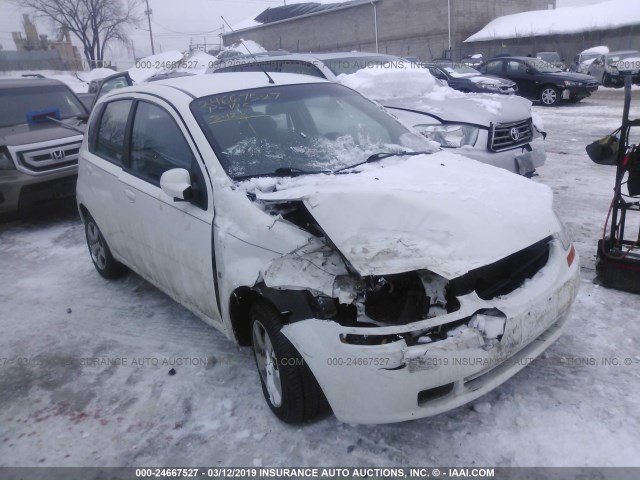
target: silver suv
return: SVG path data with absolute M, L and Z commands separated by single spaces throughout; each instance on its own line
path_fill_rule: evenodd
M 41 202 L 74 195 L 77 175 L 77 161 L 88 111 L 71 90 L 64 84 L 55 80 L 41 78 L 29 79 L 14 79 L 0 80 L 0 173 L 0 214 L 7 213 Z
M 532 120 L 531 101 L 518 97 L 504 98 L 500 95 L 469 94 L 464 96 L 437 100 L 425 97 L 387 100 L 377 99 L 394 115 L 405 123 L 416 128 L 429 139 L 436 141 L 443 147 L 454 149 L 458 153 L 478 161 L 527 176 L 532 176 L 536 168 L 544 164 L 546 157 L 543 142 L 544 132 L 539 132 Z M 272 54 L 247 55 L 230 59 L 210 69 L 208 73 L 259 71 L 306 74 L 338 82 L 342 79 L 341 75 L 350 75 L 364 68 L 379 66 L 384 69 L 394 65 L 409 65 L 408 60 L 393 56 L 358 52 L 351 53 L 287 54 L 276 52 Z

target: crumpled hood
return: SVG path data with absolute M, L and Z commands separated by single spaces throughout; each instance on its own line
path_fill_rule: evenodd
M 534 243 L 560 230 L 560 225 L 552 209 L 552 193 L 549 188 L 508 172 L 447 152 L 405 158 L 396 158 L 364 166 L 359 173 L 340 175 L 315 175 L 279 180 L 275 191 L 267 193 L 256 192 L 256 198 L 266 202 L 277 202 L 301 200 L 330 239 L 362 276 L 400 273 L 420 269 L 428 269 L 448 279 L 453 279 L 481 266 L 493 263 Z
M 519 96 L 510 96 L 494 94 L 459 93 L 461 95 L 438 98 L 434 95 L 420 98 L 397 98 L 386 100 L 378 100 L 387 107 L 406 109 L 433 114 L 444 121 L 469 123 L 489 127 L 494 123 L 508 123 L 526 120 L 531 117 L 531 102 Z
M 27 124 L 0 128 L 0 145 L 14 146 L 25 145 L 70 137 L 82 136 L 82 134 L 73 130 L 62 127 L 52 122 L 39 123 L 41 124 L 29 125 Z M 84 129 L 85 124 L 74 121 L 68 123 L 78 128 Z

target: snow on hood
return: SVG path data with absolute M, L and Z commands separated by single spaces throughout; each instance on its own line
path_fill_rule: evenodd
M 610 50 L 607 46 L 597 46 L 585 50 L 580 53 L 583 54 L 596 54 L 603 55 L 608 54 Z
M 453 279 L 479 267 L 493 263 L 561 230 L 552 208 L 552 193 L 549 188 L 508 172 L 447 152 L 439 153 L 406 158 L 395 158 L 356 168 L 359 173 L 336 175 L 312 175 L 283 179 L 264 179 L 243 188 L 254 191 L 257 199 L 265 202 L 302 201 L 333 243 L 362 276 L 392 274 L 421 269 L 428 269 L 448 279 Z
M 496 94 L 472 94 L 460 92 L 449 87 L 439 84 L 426 68 L 378 68 L 374 67 L 362 69 L 350 75 L 343 74 L 337 77 L 338 81 L 368 97 L 376 100 L 386 106 L 422 111 L 434 114 L 446 121 L 463 121 L 485 126 L 498 122 L 502 123 L 520 121 L 529 117 L 532 103 L 528 100 L 518 96 L 508 96 Z

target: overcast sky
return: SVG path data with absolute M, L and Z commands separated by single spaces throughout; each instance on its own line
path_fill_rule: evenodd
M 285 0 L 148 0 L 152 15 L 152 27 L 156 52 L 171 50 L 186 50 L 190 42 L 197 43 L 218 44 L 223 25 L 222 16 L 232 25 L 256 15 L 268 7 L 282 5 Z M 23 31 L 21 13 L 9 0 L 0 0 L 0 43 L 6 51 L 16 49 L 11 36 L 12 31 Z M 150 54 L 151 50 L 146 15 L 143 20 L 129 35 L 133 42 L 135 54 L 139 58 Z M 120 47 L 110 52 L 111 60 L 117 63 L 130 62 L 133 55 Z M 557 0 L 558 7 L 573 6 L 597 3 L 603 0 Z M 40 33 L 54 36 L 52 23 L 41 19 L 38 23 Z M 304 2 L 309 0 L 287 0 L 287 4 Z M 337 0 L 311 0 L 329 4 Z M 73 44 L 78 44 L 76 39 Z

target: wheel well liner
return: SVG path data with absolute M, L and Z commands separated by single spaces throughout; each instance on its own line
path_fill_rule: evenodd
M 270 288 L 261 283 L 253 287 L 241 287 L 234 290 L 229 301 L 229 315 L 234 336 L 240 346 L 251 346 L 250 317 L 249 319 L 251 306 L 255 301 L 264 301 L 283 314 L 283 323 L 288 323 L 309 318 L 313 318 L 316 316 L 312 309 L 310 302 L 312 298 L 311 294 L 305 290 L 289 290 Z

